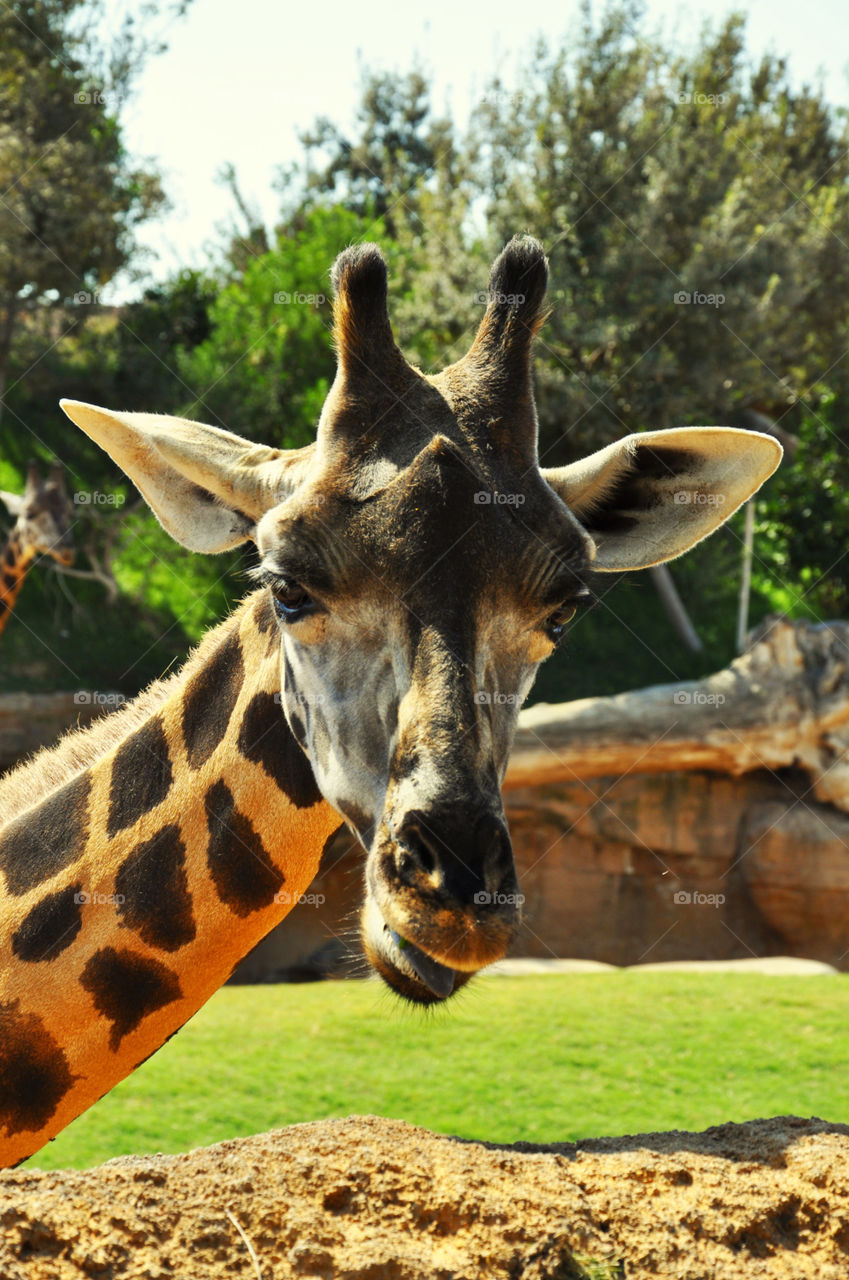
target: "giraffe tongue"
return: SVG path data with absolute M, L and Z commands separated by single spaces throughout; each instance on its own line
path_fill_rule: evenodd
M 423 984 L 436 995 L 442 998 L 449 996 L 453 990 L 455 981 L 455 972 L 450 968 L 434 960 L 402 937 L 395 931 L 390 929 L 390 936 L 403 957 Z

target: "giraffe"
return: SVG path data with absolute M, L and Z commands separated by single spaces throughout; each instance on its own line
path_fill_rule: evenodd
M 632 435 L 569 467 L 539 468 L 530 345 L 542 319 L 548 270 L 543 248 L 530 238 L 516 238 L 492 264 L 487 308 L 467 354 L 435 376 L 410 366 L 395 343 L 388 314 L 386 266 L 377 245 L 354 245 L 339 255 L 332 272 L 337 370 L 311 445 L 290 451 L 254 444 L 221 429 L 176 418 L 62 402 L 65 413 L 129 475 L 166 530 L 185 547 L 211 555 L 250 541 L 257 550 L 256 586 L 228 619 L 207 634 L 186 665 L 123 709 L 50 747 L 0 782 L 0 1130 L 0 1158 L 10 1164 L 29 1155 L 155 1051 L 225 981 L 242 956 L 284 915 L 309 885 L 328 839 L 343 821 L 357 834 L 366 854 L 361 930 L 366 957 L 395 993 L 422 1006 L 444 1000 L 506 951 L 518 923 L 519 895 L 500 791 L 519 706 L 584 598 L 590 572 L 640 568 L 676 557 L 721 524 L 776 468 L 781 449 L 771 437 L 725 428 L 685 428 Z
M 66 491 L 63 467 L 58 463 L 52 464 L 46 481 L 41 480 L 36 463 L 30 463 L 23 496 L 0 491 L 0 500 L 16 519 L 5 546 L 0 567 L 0 635 L 4 629 L 13 610 L 27 574 L 38 556 L 47 554 L 61 565 L 71 565 L 74 555 L 72 533 L 74 510 Z

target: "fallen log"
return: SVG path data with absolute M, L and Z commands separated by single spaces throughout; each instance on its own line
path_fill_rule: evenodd
M 504 786 L 507 791 L 547 783 L 625 774 L 702 770 L 737 776 L 756 769 L 802 768 L 809 774 L 816 799 L 849 811 L 849 622 L 814 624 L 774 616 L 751 634 L 748 650 L 727 668 L 700 681 L 660 685 L 608 697 L 594 697 L 557 705 L 539 704 L 523 711 Z

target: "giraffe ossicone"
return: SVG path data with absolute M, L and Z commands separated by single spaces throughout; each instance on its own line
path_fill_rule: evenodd
M 212 554 L 251 540 L 258 550 L 257 589 L 204 642 L 179 673 L 147 690 L 135 703 L 41 754 L 0 783 L 0 872 L 3 886 L 0 967 L 0 1151 L 7 1161 L 27 1156 L 150 1054 L 214 992 L 246 951 L 283 917 L 315 875 L 325 843 L 344 818 L 367 850 L 361 933 L 367 958 L 395 992 L 421 1005 L 443 1000 L 506 951 L 518 925 L 520 898 L 500 792 L 519 707 L 585 593 L 589 573 L 642 567 L 675 557 L 720 525 L 775 470 L 781 450 L 771 437 L 716 427 L 650 432 L 630 437 L 571 467 L 540 469 L 530 363 L 532 338 L 542 322 L 548 264 L 537 241 L 516 238 L 493 264 L 486 311 L 467 355 L 433 377 L 410 366 L 395 343 L 388 315 L 386 269 L 376 245 L 346 249 L 333 268 L 337 372 L 311 446 L 289 451 L 254 444 L 221 429 L 165 416 L 112 411 L 66 400 L 64 410 L 132 479 L 164 527 L 184 546 Z

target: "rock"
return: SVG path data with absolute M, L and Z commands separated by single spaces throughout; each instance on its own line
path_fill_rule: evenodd
M 699 1133 L 674 1132 L 549 1145 L 490 1145 L 439 1136 L 396 1120 L 356 1117 L 294 1127 L 177 1156 L 117 1159 L 88 1172 L 8 1172 L 0 1177 L 0 1273 L 4 1280 L 80 1280 L 102 1275 L 114 1280 L 221 1280 L 225 1275 L 284 1280 L 560 1280 L 586 1276 L 588 1262 L 609 1264 L 592 1277 L 655 1276 L 691 1280 L 845 1280 L 849 1250 L 849 1126 L 787 1116 L 722 1126 Z
M 807 798 L 794 805 L 778 801 L 753 806 L 748 813 L 743 837 L 747 851 L 741 867 L 753 903 L 764 921 L 785 939 L 788 950 L 845 968 L 849 967 L 849 937 L 846 930 L 849 917 L 849 816 L 829 806 L 820 805 Z

